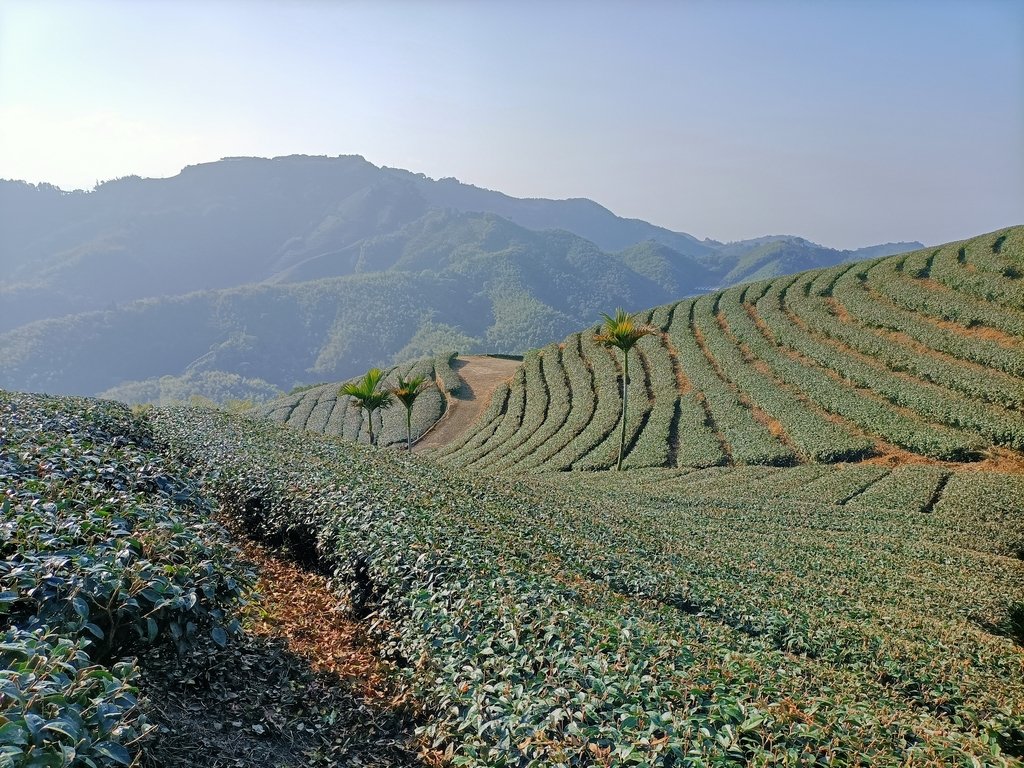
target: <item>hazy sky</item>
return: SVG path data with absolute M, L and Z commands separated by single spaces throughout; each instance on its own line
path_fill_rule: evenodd
M 1024 3 L 1019 0 L 792 2 L 377 2 L 0 0 L 0 177 L 52 182 L 64 188 L 91 188 L 96 181 L 124 175 L 168 176 L 189 164 L 235 155 L 360 154 L 372 162 L 460 180 L 519 196 L 590 197 L 617 212 L 704 237 L 727 240 L 790 232 L 833 246 L 850 247 L 891 240 L 949 241 L 1024 221 Z

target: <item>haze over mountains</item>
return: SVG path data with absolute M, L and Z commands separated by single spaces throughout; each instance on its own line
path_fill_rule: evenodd
M 355 155 L 335 158 L 294 156 L 271 159 L 235 158 L 189 167 L 170 179 L 123 178 L 101 184 L 92 192 L 65 192 L 50 186 L 0 181 L 0 387 L 75 394 L 105 393 L 131 400 L 157 399 L 162 391 L 262 398 L 298 383 L 345 378 L 374 365 L 449 349 L 519 353 L 563 337 L 618 305 L 636 311 L 716 287 L 917 248 L 921 243 L 893 243 L 852 251 L 833 250 L 790 235 L 723 244 L 617 216 L 591 200 L 518 199 L 448 179 L 434 180 L 408 171 L 377 167 Z

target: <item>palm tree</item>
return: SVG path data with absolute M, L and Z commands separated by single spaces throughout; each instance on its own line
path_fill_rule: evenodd
M 419 394 L 430 385 L 425 376 L 411 376 L 408 380 L 398 375 L 396 385 L 389 390 L 395 399 L 402 403 L 406 409 L 407 439 L 408 451 L 411 452 L 412 448 L 411 415 L 414 403 Z
M 604 320 L 601 332 L 595 335 L 595 340 L 607 347 L 615 347 L 623 351 L 622 405 L 620 446 L 616 470 L 621 471 L 626 439 L 626 425 L 629 373 L 629 351 L 644 336 L 657 333 L 657 329 L 652 326 L 635 323 L 629 314 L 621 309 L 616 309 L 614 317 L 601 313 Z
M 338 394 L 347 395 L 355 400 L 359 407 L 367 411 L 369 426 L 369 444 L 375 445 L 372 417 L 375 410 L 388 408 L 393 402 L 392 394 L 387 390 L 377 389 L 385 373 L 380 368 L 371 368 L 360 381 L 343 384 Z

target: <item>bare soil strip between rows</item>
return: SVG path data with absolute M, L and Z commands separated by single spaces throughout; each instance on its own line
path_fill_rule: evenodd
M 1008 387 L 1015 377 L 1011 375 L 970 360 L 954 356 L 928 346 L 904 332 L 885 328 L 880 328 L 864 321 L 852 314 L 839 298 L 832 296 L 826 298 L 826 303 L 834 312 L 836 318 L 843 322 L 860 328 L 877 336 L 882 339 L 907 348 L 915 352 L 950 365 L 956 365 L 995 378 L 1005 379 Z

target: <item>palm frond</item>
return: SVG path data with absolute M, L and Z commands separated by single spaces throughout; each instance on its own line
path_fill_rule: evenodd
M 388 407 L 394 401 L 390 391 L 378 389 L 380 383 L 384 376 L 384 372 L 378 368 L 372 368 L 360 380 L 343 384 L 338 393 L 350 396 L 363 408 L 370 411 Z
M 430 383 L 425 376 L 412 376 L 407 379 L 398 375 L 396 385 L 389 389 L 390 393 L 407 408 L 411 408 L 418 395 L 430 386 Z
M 613 316 L 602 313 L 603 320 L 601 332 L 594 336 L 595 341 L 609 347 L 615 347 L 627 352 L 643 337 L 648 335 L 657 334 L 659 329 L 650 325 L 636 323 L 630 315 L 619 307 Z

